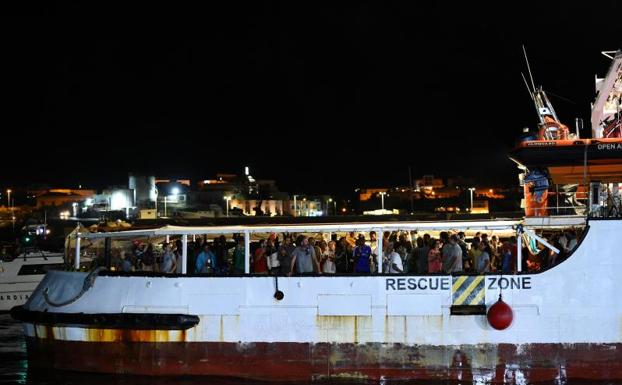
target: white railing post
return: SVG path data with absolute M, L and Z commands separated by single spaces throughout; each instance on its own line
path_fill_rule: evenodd
M 377 244 L 377 267 L 378 273 L 382 273 L 383 250 L 383 233 L 381 229 L 377 229 L 379 230 L 376 230 Z
M 518 225 L 517 232 L 517 271 L 520 272 L 522 271 L 522 227 Z
M 245 274 L 249 274 L 250 272 L 250 234 L 249 230 L 245 230 L 244 233 L 245 256 L 245 265 L 244 263 Z
M 187 248 L 188 242 L 188 238 L 187 234 L 183 234 L 182 237 L 182 262 L 181 260 L 182 266 L 182 274 L 187 274 L 187 258 L 188 246 Z
M 79 270 L 80 268 L 80 248 L 81 240 L 80 233 L 76 233 L 76 246 L 75 257 L 74 266 L 76 270 Z

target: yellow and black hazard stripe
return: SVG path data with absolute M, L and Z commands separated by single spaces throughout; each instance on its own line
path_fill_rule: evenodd
M 452 305 L 485 305 L 485 276 L 457 276 L 453 277 L 452 292 Z

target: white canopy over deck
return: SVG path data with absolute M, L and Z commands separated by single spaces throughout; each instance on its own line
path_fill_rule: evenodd
M 502 219 L 498 220 L 415 222 L 410 221 L 402 222 L 380 222 L 321 224 L 260 225 L 212 226 L 173 226 L 169 225 L 157 228 L 95 233 L 75 231 L 69 236 L 75 238 L 75 267 L 80 268 L 80 239 L 86 239 L 125 238 L 125 239 L 164 237 L 175 236 L 181 236 L 183 248 L 182 255 L 182 274 L 187 274 L 187 243 L 189 235 L 203 235 L 244 234 L 245 246 L 245 274 L 250 273 L 250 247 L 251 234 L 264 233 L 334 233 L 375 231 L 380 234 L 385 231 L 496 231 L 516 233 L 518 240 L 523 231 L 522 226 L 529 228 L 557 227 L 561 225 L 558 220 L 547 223 L 535 221 Z M 379 236 L 378 241 L 377 265 L 380 273 L 382 268 L 383 237 Z M 574 218 L 567 225 L 576 225 L 585 224 L 585 218 Z M 520 272 L 522 261 L 522 248 L 518 247 L 517 265 Z M 539 241 L 549 247 L 553 247 L 540 238 Z
M 195 226 L 191 227 L 181 226 L 164 226 L 159 228 L 99 233 L 93 233 L 79 234 L 83 239 L 130 237 L 153 237 L 171 235 L 191 235 L 216 234 L 251 233 L 301 233 L 324 232 L 328 233 L 358 231 L 399 231 L 412 231 L 416 230 L 423 231 L 474 230 L 509 230 L 515 228 L 522 221 L 514 220 L 491 220 L 487 221 L 455 221 L 433 222 L 381 222 L 359 223 L 319 224 L 273 225 L 225 226 Z

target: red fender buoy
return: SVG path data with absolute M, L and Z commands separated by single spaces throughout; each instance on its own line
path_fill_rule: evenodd
M 503 301 L 500 294 L 498 301 L 495 303 L 488 309 L 487 316 L 488 323 L 496 330 L 503 330 L 510 326 L 513 320 L 513 312 L 510 306 Z

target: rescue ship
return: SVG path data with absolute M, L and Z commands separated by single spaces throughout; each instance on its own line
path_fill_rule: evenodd
M 619 200 L 622 148 L 619 105 L 622 86 L 622 52 L 612 55 L 612 67 L 603 81 L 593 110 L 594 134 L 592 139 L 573 138 L 546 103 L 544 91 L 530 88 L 542 122 L 538 134 L 521 142 L 511 155 L 521 169 L 526 215 L 522 220 L 353 223 L 267 226 L 175 227 L 103 233 L 76 233 L 72 242 L 74 267 L 80 268 L 81 242 L 101 240 L 108 251 L 117 243 L 141 238 L 182 240 L 181 274 L 112 271 L 102 267 L 90 272 L 50 271 L 25 305 L 13 308 L 12 317 L 23 321 L 31 367 L 90 372 L 160 376 L 197 375 L 288 381 L 344 378 L 376 381 L 408 379 L 450 379 L 485 383 L 512 383 L 576 379 L 622 379 L 622 304 L 617 286 L 622 265 L 619 253 L 622 224 Z M 372 275 L 270 276 L 249 274 L 250 243 L 263 233 L 324 233 L 400 231 L 427 233 L 461 230 L 472 234 L 476 231 L 498 234 L 501 238 L 515 235 L 523 247 L 516 247 L 516 273 L 409 275 L 383 274 L 383 238 L 378 238 L 377 253 L 378 271 Z M 244 234 L 245 274 L 237 276 L 213 276 L 188 273 L 187 243 L 196 234 L 211 237 Z M 580 232 L 578 243 L 564 261 L 545 271 L 524 271 L 526 254 L 535 243 L 556 253 L 560 251 L 541 235 L 570 227 Z M 601 129 L 614 119 L 619 123 L 611 131 Z

